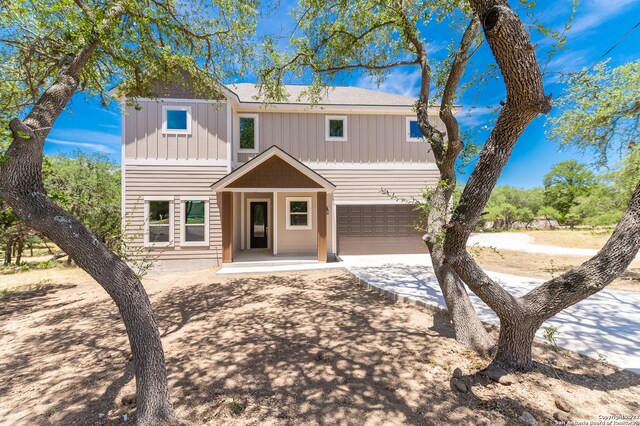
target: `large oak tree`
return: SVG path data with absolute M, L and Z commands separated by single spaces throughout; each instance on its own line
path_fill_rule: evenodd
M 176 420 L 169 396 L 162 343 L 147 294 L 136 274 L 74 216 L 57 205 L 46 193 L 42 177 L 43 145 L 56 120 L 78 93 L 101 97 L 108 102 L 109 90 L 116 86 L 134 102 L 137 96 L 153 97 L 153 81 L 179 81 L 186 76 L 197 94 L 211 98 L 218 95 L 218 86 L 230 76 L 243 71 L 247 56 L 248 37 L 253 34 L 258 6 L 255 0 L 215 0 L 210 3 L 186 0 L 59 0 L 54 2 L 42 0 L 13 0 L 4 3 L 0 13 L 0 67 L 3 82 L 0 91 L 2 130 L 7 145 L 0 171 L 0 195 L 28 225 L 54 242 L 97 281 L 113 299 L 125 324 L 135 365 L 137 401 L 137 420 L 139 424 L 166 424 Z
M 278 54 L 274 49 L 263 80 L 266 97 L 283 96 L 281 83 L 288 70 L 313 73 L 316 87 L 310 94 L 315 95 L 339 73 L 355 69 L 365 69 L 380 77 L 389 68 L 400 66 L 418 66 L 421 72 L 420 94 L 416 107 L 421 131 L 430 144 L 440 171 L 440 180 L 429 198 L 430 206 L 428 242 L 434 267 L 455 327 L 457 339 L 476 347 L 482 346 L 469 331 L 478 329 L 480 338 L 484 341 L 484 332 L 468 299 L 463 282 L 497 314 L 501 324 L 497 350 L 492 365 L 510 369 L 528 369 L 532 367 L 531 349 L 535 333 L 546 319 L 602 289 L 626 269 L 640 248 L 640 185 L 636 187 L 629 205 L 611 238 L 595 258 L 539 286 L 522 297 L 516 298 L 484 272 L 466 250 L 466 243 L 484 211 L 487 201 L 520 136 L 534 118 L 551 110 L 551 97 L 544 92 L 540 67 L 528 32 L 519 15 L 513 11 L 506 0 L 474 0 L 455 2 L 423 1 L 333 1 L 328 3 L 311 0 L 301 0 L 298 16 L 301 37 L 294 39 L 290 53 Z M 451 111 L 462 75 L 472 51 L 471 46 L 480 27 L 502 76 L 506 91 L 506 97 L 459 201 L 449 216 L 448 207 L 455 180 L 455 163 L 464 146 L 458 123 Z M 445 15 L 460 20 L 460 12 L 469 22 L 455 52 L 434 72 L 430 63 L 427 42 L 420 30 L 423 22 L 432 19 L 438 22 Z M 446 126 L 446 132 L 441 132 L 428 122 L 432 75 L 441 78 L 440 116 Z

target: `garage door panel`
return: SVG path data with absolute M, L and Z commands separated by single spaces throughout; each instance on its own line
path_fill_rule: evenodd
M 422 233 L 414 229 L 415 224 L 418 220 L 418 213 L 409 205 L 397 204 L 393 205 L 351 205 L 337 206 L 337 236 L 338 254 L 387 254 L 422 253 L 427 251 L 425 246 L 421 239 Z

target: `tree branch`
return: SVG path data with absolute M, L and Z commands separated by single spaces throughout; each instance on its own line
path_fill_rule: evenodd
M 544 93 L 539 65 L 527 32 L 522 22 L 504 0 L 471 0 L 471 6 L 482 22 L 486 38 L 504 78 L 507 91 L 507 100 L 498 117 L 497 122 L 482 151 L 478 162 L 468 181 L 452 219 L 445 241 L 445 252 L 454 262 L 462 258 L 461 253 L 465 251 L 466 241 L 477 223 L 501 172 L 506 164 L 516 142 L 529 123 L 540 113 L 548 113 L 551 108 L 550 100 Z
M 544 309 L 544 314 L 549 317 L 599 291 L 605 287 L 625 270 L 634 259 L 640 248 L 640 181 L 636 186 L 630 203 L 609 240 L 598 253 L 588 261 L 553 279 L 537 287 L 521 298 L 523 303 L 530 306 L 534 309 Z

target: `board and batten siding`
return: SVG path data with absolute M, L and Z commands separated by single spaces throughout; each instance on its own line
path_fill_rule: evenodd
M 124 208 L 125 214 L 124 221 L 127 246 L 130 252 L 139 256 L 151 253 L 151 257 L 158 257 L 159 260 L 194 259 L 210 259 L 213 265 L 219 263 L 222 253 L 220 211 L 215 192 L 211 190 L 210 185 L 225 175 L 227 171 L 225 166 L 198 165 L 125 165 Z M 144 235 L 145 223 L 144 210 L 145 199 L 149 196 L 165 196 L 173 200 L 173 243 L 170 247 L 144 248 Z M 209 199 L 209 246 L 180 247 L 181 233 L 181 196 L 201 196 Z
M 366 163 L 370 164 L 387 163 L 404 163 L 408 164 L 425 163 L 434 163 L 434 158 L 426 142 L 406 142 L 406 117 L 411 115 L 347 114 L 347 141 L 325 141 L 325 116 L 345 114 L 338 114 L 311 112 L 259 112 L 259 151 L 263 152 L 271 146 L 276 145 L 295 158 L 303 162 L 338 163 Z M 252 153 L 237 153 L 238 163 L 246 162 L 258 154 Z M 442 122 L 434 115 L 433 120 L 438 128 L 443 127 Z M 236 134 L 234 148 L 239 147 Z
M 227 107 L 225 103 L 194 102 L 141 100 L 138 102 L 140 109 L 127 107 L 123 132 L 124 142 L 124 159 L 130 159 L 189 160 L 222 160 L 227 159 Z M 170 106 L 191 106 L 191 135 L 175 134 L 162 134 L 162 109 L 163 105 Z

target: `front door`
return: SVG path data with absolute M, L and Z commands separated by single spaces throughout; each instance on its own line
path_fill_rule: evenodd
M 267 238 L 268 232 L 268 202 L 250 202 L 250 248 L 267 248 L 268 246 Z

